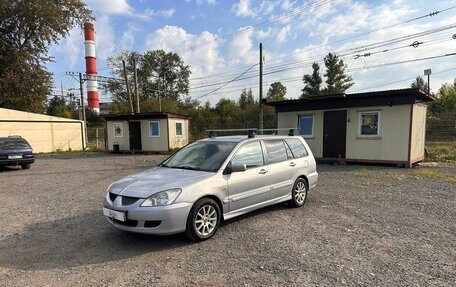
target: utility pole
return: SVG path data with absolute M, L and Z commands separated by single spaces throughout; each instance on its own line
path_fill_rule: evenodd
M 135 95 L 136 113 L 140 113 L 140 105 L 139 100 L 138 85 L 137 74 L 136 61 L 136 57 L 133 57 L 134 73 L 134 79 Z
M 130 106 L 131 114 L 134 114 L 134 109 L 131 95 L 130 90 L 127 74 L 125 62 L 123 59 L 122 61 L 124 76 L 126 87 L 128 97 Z
M 82 118 L 85 128 L 85 147 L 83 147 L 83 151 L 88 146 L 87 129 L 87 125 L 85 107 L 84 103 L 83 88 L 83 82 L 82 75 L 83 74 L 79 73 L 80 95 L 81 99 Z
M 259 77 L 259 101 L 260 109 L 259 122 L 260 134 L 263 134 L 262 130 L 263 128 L 263 110 L 264 106 L 263 99 L 263 64 L 262 47 L 262 43 L 260 43 L 259 46 L 259 70 L 260 68 Z

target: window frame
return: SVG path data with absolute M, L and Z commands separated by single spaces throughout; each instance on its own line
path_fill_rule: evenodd
M 267 161 L 267 159 L 265 153 L 265 147 L 262 141 L 258 140 L 256 141 L 250 141 L 245 143 L 241 145 L 235 150 L 233 154 L 229 159 L 228 164 L 231 165 L 234 158 L 243 147 L 250 144 L 254 143 L 258 143 L 260 146 L 263 161 L 263 165 L 259 166 L 250 166 L 252 167 L 247 166 L 247 170 L 257 168 L 262 167 L 268 164 Z
M 149 137 L 160 137 L 160 121 L 149 121 Z M 151 124 L 153 123 L 157 123 L 158 129 L 158 135 L 152 135 L 152 131 Z
M 175 122 L 175 136 L 178 137 L 182 137 L 183 135 L 183 123 L 181 122 Z M 178 124 L 181 126 L 180 131 L 182 133 L 178 134 L 177 131 L 177 127 Z
M 314 138 L 314 132 L 315 118 L 313 114 L 306 114 L 302 115 L 298 115 L 298 126 L 299 136 L 303 137 L 304 138 Z M 301 134 L 300 125 L 301 118 L 310 118 L 312 119 L 311 134 Z
M 117 138 L 123 138 L 123 123 L 121 122 L 113 122 L 113 127 L 114 137 Z M 120 129 L 120 135 L 116 135 L 116 125 L 119 125 Z
M 381 111 L 376 110 L 374 111 L 359 111 L 358 120 L 358 137 L 368 137 L 366 138 L 373 137 L 380 137 L 381 135 Z M 375 134 L 362 134 L 362 116 L 365 115 L 374 115 L 376 114 L 377 116 L 377 133 Z

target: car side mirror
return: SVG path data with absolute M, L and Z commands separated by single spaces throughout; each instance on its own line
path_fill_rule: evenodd
M 230 161 L 229 163 L 226 167 L 223 173 L 224 175 L 231 174 L 233 172 L 242 172 L 247 170 L 246 164 L 237 164 L 233 165 Z
M 247 168 L 246 164 L 232 164 L 231 167 L 231 172 L 243 172 L 247 170 Z

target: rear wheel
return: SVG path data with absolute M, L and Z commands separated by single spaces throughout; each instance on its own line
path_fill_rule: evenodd
M 195 203 L 191 210 L 187 220 L 187 225 L 185 235 L 190 239 L 196 241 L 203 241 L 208 239 L 213 236 L 216 232 L 219 226 L 221 219 L 221 213 L 220 208 L 217 203 L 213 200 L 209 198 L 202 198 Z
M 30 169 L 31 165 L 32 164 L 23 164 L 21 165 L 22 169 Z
M 302 178 L 298 178 L 295 183 L 293 187 L 292 194 L 291 205 L 294 207 L 300 207 L 304 205 L 307 199 L 307 193 L 308 189 L 307 182 Z

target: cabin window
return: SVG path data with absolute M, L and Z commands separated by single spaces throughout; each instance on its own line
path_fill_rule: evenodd
M 182 136 L 183 132 L 182 134 L 182 123 L 176 123 L 175 126 L 175 132 L 176 136 Z
M 118 122 L 114 123 L 113 122 L 114 136 L 115 137 L 123 137 L 123 132 L 122 123 Z
M 151 121 L 150 123 L 149 121 L 150 131 L 150 136 L 153 137 L 159 137 L 160 135 L 160 129 L 159 122 L 157 121 Z
M 376 111 L 372 112 L 360 112 L 359 117 L 359 135 L 362 136 L 379 136 L 380 134 L 380 112 Z
M 312 138 L 314 135 L 314 116 L 312 115 L 301 115 L 303 116 L 299 116 L 298 121 L 299 131 L 299 135 L 303 136 L 305 138 Z

